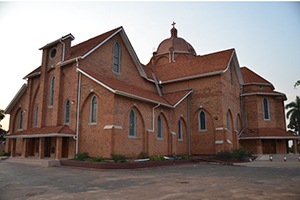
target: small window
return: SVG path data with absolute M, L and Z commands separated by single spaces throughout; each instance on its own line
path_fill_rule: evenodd
M 204 111 L 205 110 L 201 110 L 199 114 L 199 131 L 205 131 L 206 129 L 206 115 Z
M 232 61 L 230 64 L 230 72 L 231 82 L 231 86 L 234 86 L 233 77 L 233 72 Z
M 50 87 L 50 95 L 49 106 L 52 107 L 53 106 L 54 94 L 54 88 L 55 80 L 55 76 L 53 76 L 51 80 Z
M 182 123 L 181 118 L 178 122 L 178 139 L 181 140 L 183 139 L 182 134 Z
M 227 130 L 230 131 L 230 119 L 229 112 L 227 112 Z
M 120 73 L 120 47 L 118 42 L 115 42 L 114 46 L 113 57 L 113 72 L 118 73 Z
M 237 125 L 237 132 L 240 132 L 239 122 L 239 118 L 238 116 L 236 121 Z
M 264 116 L 264 120 L 270 120 L 269 104 L 269 103 L 267 98 L 264 98 L 263 101 L 263 106 Z
M 90 123 L 96 123 L 97 121 L 97 106 L 98 102 L 97 101 L 97 97 L 94 95 L 91 100 L 90 105 Z
M 259 89 L 262 90 L 263 88 L 263 86 L 261 85 L 259 85 Z
M 49 54 L 50 59 L 54 59 L 56 56 L 57 51 L 56 48 L 52 48 Z
M 162 139 L 162 118 L 160 114 L 157 119 L 157 138 Z
M 23 110 L 20 110 L 19 117 L 18 129 L 21 130 L 22 129 L 23 117 Z
M 136 137 L 136 115 L 134 109 L 131 109 L 129 116 L 129 137 Z
M 34 127 L 38 126 L 37 125 L 38 111 L 38 107 L 37 105 L 35 109 L 34 122 Z
M 70 102 L 68 98 L 67 101 L 65 103 L 65 109 L 64 118 L 64 122 L 65 124 L 69 124 L 70 120 Z

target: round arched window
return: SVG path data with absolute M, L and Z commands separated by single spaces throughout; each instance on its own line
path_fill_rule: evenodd
M 57 51 L 56 48 L 52 48 L 54 49 L 51 49 L 50 54 L 49 54 L 51 59 L 54 59 L 56 55 Z

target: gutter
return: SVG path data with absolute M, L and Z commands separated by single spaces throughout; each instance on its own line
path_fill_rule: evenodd
M 4 136 L 4 138 L 36 138 L 51 137 L 74 137 L 74 135 L 61 133 L 50 133 L 48 134 L 44 134 L 28 135 L 18 135 Z
M 79 72 L 78 88 L 78 92 L 77 105 L 77 112 L 76 127 L 76 136 L 75 136 L 72 138 L 76 140 L 76 154 L 78 154 L 78 143 L 79 127 L 79 121 L 80 105 L 80 100 L 81 84 L 81 73 Z M 78 66 L 78 60 L 76 60 L 77 64 Z
M 156 106 L 152 108 L 152 129 L 150 129 L 152 130 L 148 129 L 148 132 L 154 132 L 154 119 L 155 111 L 154 113 L 155 108 L 159 107 L 161 104 L 157 104 Z
M 63 44 L 63 48 L 62 57 L 62 63 L 64 61 L 65 55 L 65 43 L 61 41 L 63 40 L 59 39 L 59 42 Z

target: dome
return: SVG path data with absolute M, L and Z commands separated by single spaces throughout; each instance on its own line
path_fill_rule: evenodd
M 177 36 L 177 30 L 174 26 L 171 30 L 171 37 L 162 41 L 159 45 L 157 50 L 156 52 L 157 54 L 161 54 L 166 53 L 172 51 L 180 53 L 187 53 L 196 56 L 196 53 L 193 47 L 187 42 L 182 38 L 178 37 Z

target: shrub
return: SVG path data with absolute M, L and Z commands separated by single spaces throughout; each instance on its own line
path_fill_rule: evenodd
M 237 158 L 241 161 L 244 161 L 245 158 L 253 156 L 252 155 L 252 153 L 247 151 L 242 148 L 238 148 L 240 149 L 231 150 L 232 154 L 232 157 Z
M 4 152 L 0 152 L 0 156 L 8 156 L 9 154 L 7 152 L 3 151 Z
M 224 152 L 222 151 L 218 153 L 217 157 L 221 158 L 225 158 L 229 159 L 233 157 L 232 156 L 231 152 L 226 151 Z
M 143 159 L 148 158 L 148 154 L 144 152 L 140 152 L 139 156 L 138 154 L 138 159 Z
M 75 155 L 75 159 L 73 160 L 79 161 L 83 161 L 88 158 L 88 153 L 86 152 L 82 152 L 84 153 L 79 153 Z
M 126 160 L 126 156 L 121 154 L 117 154 L 111 153 L 111 158 L 115 161 L 113 162 L 120 163 L 126 163 L 127 161 Z
M 95 157 L 89 160 L 91 162 L 108 162 L 104 159 L 106 158 L 100 157 Z
M 166 159 L 162 156 L 157 156 L 155 157 L 150 157 L 150 161 L 162 161 Z

